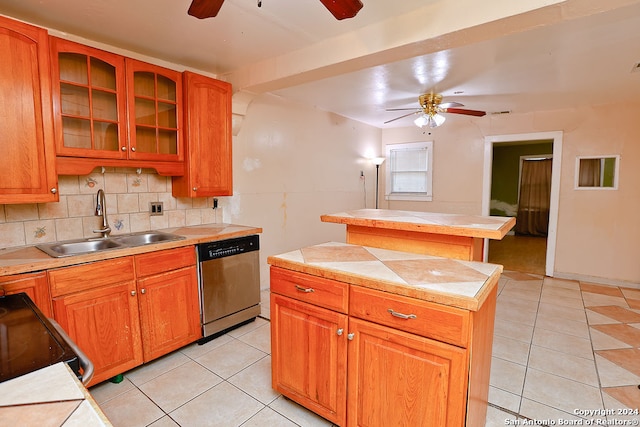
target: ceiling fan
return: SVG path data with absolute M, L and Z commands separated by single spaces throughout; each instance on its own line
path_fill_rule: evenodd
M 359 0 L 320 0 L 323 5 L 329 10 L 336 19 L 341 20 L 351 18 L 353 18 L 363 6 L 363 3 Z M 199 19 L 203 19 L 213 17 L 217 15 L 224 1 L 225 0 L 193 0 L 188 10 L 188 14 Z M 258 7 L 261 6 L 262 0 L 257 0 Z
M 446 118 L 440 113 L 450 113 L 468 115 L 480 117 L 486 115 L 486 112 L 476 110 L 462 109 L 463 104 L 456 102 L 452 102 L 442 103 L 443 96 L 439 94 L 430 93 L 423 94 L 418 97 L 420 108 L 408 108 L 388 109 L 385 111 L 392 111 L 413 110 L 412 112 L 384 122 L 385 124 L 416 114 L 421 114 L 418 118 L 414 120 L 415 125 L 421 128 L 426 126 L 434 128 L 443 124 Z

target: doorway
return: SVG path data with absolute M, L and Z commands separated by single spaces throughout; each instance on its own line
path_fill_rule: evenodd
M 527 261 L 534 263 L 538 266 L 536 271 L 529 271 L 549 276 L 553 276 L 555 262 L 555 255 L 559 193 L 559 184 L 562 143 L 562 132 L 545 132 L 541 133 L 502 135 L 486 137 L 485 142 L 482 211 L 483 215 L 495 215 L 518 216 L 519 178 L 521 170 L 516 159 L 517 178 L 505 178 L 494 170 L 494 151 L 513 152 L 524 152 L 528 151 L 540 158 L 547 157 L 542 154 L 551 154 L 554 159 L 551 169 L 551 183 L 549 192 L 548 223 L 545 227 L 546 239 L 539 236 L 529 236 L 525 228 L 521 228 L 518 236 L 507 235 L 501 242 L 485 242 L 484 260 L 489 260 L 489 251 L 494 250 L 492 255 L 509 257 L 509 268 L 524 271 L 532 269 L 527 265 Z M 502 184 L 508 182 L 501 188 L 502 193 L 492 197 L 492 183 L 497 180 Z M 529 212 L 521 213 L 520 222 L 524 221 Z M 522 150 L 520 146 L 531 146 L 526 150 Z M 506 197 L 505 192 L 511 194 Z

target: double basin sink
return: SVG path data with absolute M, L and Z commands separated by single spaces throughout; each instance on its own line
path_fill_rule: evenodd
M 180 240 L 184 239 L 185 237 L 169 233 L 154 231 L 147 231 L 113 236 L 106 238 L 92 238 L 73 240 L 36 245 L 37 248 L 51 256 L 56 258 L 68 256 L 99 252 L 109 250 L 135 247 L 149 244 Z

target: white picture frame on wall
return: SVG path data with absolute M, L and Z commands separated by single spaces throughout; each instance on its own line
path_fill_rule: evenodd
M 618 190 L 619 181 L 620 155 L 593 155 L 589 156 L 576 156 L 574 184 L 574 189 L 579 190 Z

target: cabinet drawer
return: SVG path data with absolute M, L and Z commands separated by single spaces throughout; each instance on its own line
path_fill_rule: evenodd
M 148 253 L 135 256 L 136 273 L 138 278 L 144 277 L 195 265 L 196 261 L 195 248 L 192 246 L 178 248 Z
M 122 257 L 113 259 L 57 269 L 49 270 L 48 274 L 52 297 L 68 294 L 85 290 L 95 288 L 109 284 L 135 280 L 133 257 Z
M 466 348 L 469 338 L 470 316 L 469 312 L 464 310 L 370 289 L 351 285 L 350 294 L 349 315 L 401 330 Z M 411 318 L 401 318 L 400 315 L 407 315 Z M 391 310 L 396 314 L 392 314 Z
M 347 313 L 348 305 L 348 293 L 349 285 L 345 283 L 310 275 L 291 271 L 271 266 L 270 286 L 271 292 L 283 295 L 318 306 L 345 313 Z

